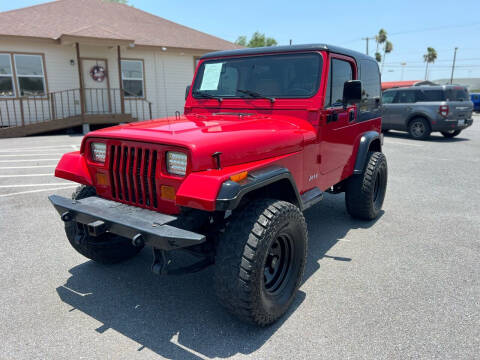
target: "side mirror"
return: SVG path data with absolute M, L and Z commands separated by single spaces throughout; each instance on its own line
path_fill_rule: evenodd
M 189 92 L 190 92 L 191 85 L 189 85 L 186 87 L 185 96 L 185 100 L 187 100 Z
M 362 96 L 362 82 L 359 80 L 349 80 L 344 83 L 343 96 L 343 100 L 344 106 L 346 106 L 350 104 L 357 104 L 361 102 Z

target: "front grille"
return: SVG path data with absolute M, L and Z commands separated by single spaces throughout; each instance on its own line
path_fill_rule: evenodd
M 139 146 L 115 145 L 110 145 L 109 149 L 110 169 L 111 196 L 114 199 L 131 204 L 154 209 L 158 207 L 157 191 L 155 179 L 158 151 Z

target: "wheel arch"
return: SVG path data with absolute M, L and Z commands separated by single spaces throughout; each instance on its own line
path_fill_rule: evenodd
M 382 144 L 381 135 L 376 131 L 370 131 L 365 133 L 360 137 L 359 144 L 357 150 L 357 155 L 356 159 L 353 174 L 362 174 L 365 168 L 366 163 L 368 159 L 368 153 L 371 151 L 375 151 L 382 152 Z
M 223 211 L 228 210 L 232 210 L 238 207 L 242 200 L 250 198 L 271 198 L 290 202 L 302 209 L 303 205 L 301 197 L 294 180 L 289 170 L 285 168 L 276 166 L 269 167 L 257 170 L 249 174 L 245 182 L 239 183 L 229 180 L 225 181 L 221 186 L 216 201 L 216 210 Z
M 412 114 L 407 118 L 405 125 L 407 130 L 408 130 L 411 122 L 416 118 L 422 118 L 428 122 L 428 124 L 430 127 L 431 129 L 431 117 L 426 114 L 427 113 L 421 112 L 417 112 Z

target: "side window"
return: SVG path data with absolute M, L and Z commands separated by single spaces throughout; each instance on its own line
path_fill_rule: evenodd
M 395 97 L 397 92 L 395 91 L 390 91 L 383 93 L 382 98 L 382 103 L 384 104 L 388 104 L 393 103 Z
M 349 80 L 353 80 L 353 73 L 351 64 L 349 62 L 342 60 L 333 58 L 331 61 L 330 66 L 329 76 L 325 101 L 325 107 L 335 107 L 343 105 L 343 91 L 344 83 Z
M 360 63 L 360 79 L 362 82 L 362 100 L 360 106 L 360 111 L 372 111 L 380 106 L 380 95 L 381 91 L 380 76 L 378 66 L 376 62 L 367 60 L 362 60 Z
M 409 90 L 406 90 L 402 91 L 398 91 L 398 93 L 395 99 L 394 103 L 415 103 L 415 91 Z

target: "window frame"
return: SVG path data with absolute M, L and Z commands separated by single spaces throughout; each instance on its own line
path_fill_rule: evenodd
M 121 58 L 120 61 L 120 66 L 122 67 L 122 61 L 141 62 L 142 64 L 142 80 L 141 78 L 142 84 L 143 96 L 138 96 L 128 95 L 124 94 L 123 96 L 125 100 L 146 99 L 146 94 L 145 73 L 145 63 L 144 59 L 138 58 Z M 121 75 L 121 79 L 120 80 L 122 83 L 122 91 L 124 91 L 124 87 L 123 82 L 125 80 L 133 80 L 137 81 L 141 79 L 137 78 L 124 78 L 122 68 L 120 70 Z
M 48 90 L 46 76 L 46 71 L 45 67 L 44 54 L 40 53 L 33 53 L 15 52 L 11 54 L 14 61 L 14 65 L 16 81 L 17 94 L 18 98 L 23 98 L 21 97 L 27 98 L 32 97 L 44 99 L 48 98 Z M 16 55 L 23 56 L 36 56 L 40 58 L 42 69 L 43 75 L 19 75 L 17 70 Z M 42 78 L 42 81 L 44 89 L 44 95 L 26 95 L 22 96 L 21 93 L 20 80 L 19 82 L 20 77 L 29 77 Z
M 15 77 L 16 79 L 14 66 L 13 64 L 12 53 L 4 52 L 0 51 L 0 55 L 7 55 L 9 59 L 10 64 L 11 74 L 7 75 L 3 74 L 0 74 L 0 77 L 7 77 L 11 78 L 12 85 L 13 89 L 13 95 L 10 96 L 0 95 L 1 100 L 2 99 L 15 99 L 16 97 L 17 91 L 16 86 L 16 82 Z
M 332 66 L 333 60 L 338 60 L 346 62 L 350 64 L 352 72 L 352 80 L 358 80 L 358 68 L 355 59 L 351 57 L 344 55 L 334 53 L 330 53 L 327 69 L 328 73 L 327 80 L 325 87 L 325 97 L 323 103 L 323 109 L 334 109 L 343 108 L 343 103 L 338 106 L 333 106 L 330 104 L 331 100 L 329 97 L 328 91 L 330 88 L 330 93 L 332 92 L 331 83 Z M 330 103 L 327 105 L 327 101 Z M 330 96 L 331 97 L 331 93 Z
M 17 99 L 33 97 L 33 96 L 20 96 L 20 90 L 19 83 L 16 68 L 15 55 L 25 55 L 40 56 L 42 65 L 43 75 L 43 82 L 45 93 L 44 95 L 39 95 L 34 97 L 41 99 L 48 99 L 49 88 L 48 83 L 48 78 L 46 68 L 45 53 L 29 52 L 18 52 L 6 51 L 0 50 L 0 54 L 6 54 L 10 55 L 10 60 L 12 68 L 12 72 L 14 88 L 14 96 L 12 97 L 0 96 L 0 99 Z M 30 76 L 24 75 L 20 75 L 20 77 L 28 77 Z
M 312 95 L 305 96 L 301 95 L 293 96 L 273 96 L 277 100 L 306 100 L 315 98 L 319 93 L 321 89 L 323 73 L 325 64 L 325 58 L 322 52 L 312 51 L 303 51 L 299 52 L 292 52 L 265 54 L 260 54 L 248 55 L 240 57 L 210 58 L 200 61 L 198 70 L 200 70 L 205 64 L 212 63 L 224 60 L 238 59 L 242 58 L 244 59 L 266 57 L 273 57 L 303 55 L 308 55 L 312 54 L 319 57 L 319 72 L 316 84 L 315 85 L 316 87 Z M 223 100 L 257 100 L 260 98 L 249 98 L 237 96 L 224 96 Z M 192 90 L 195 91 L 197 86 L 200 87 L 199 81 L 203 80 L 203 75 L 201 80 L 198 72 L 197 74 L 196 72 L 194 82 L 192 85 Z M 192 95 L 196 100 L 204 98 Z

